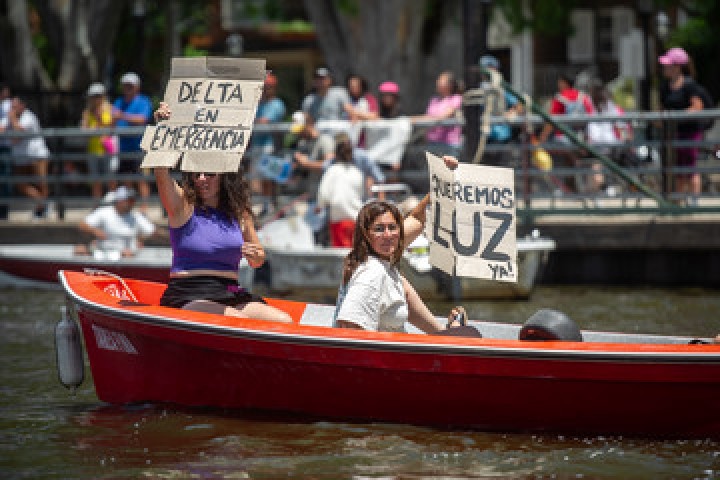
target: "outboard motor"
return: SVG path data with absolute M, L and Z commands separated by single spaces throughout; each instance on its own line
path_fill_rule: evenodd
M 84 379 L 84 365 L 81 338 L 79 328 L 76 322 L 68 317 L 67 307 L 63 306 L 61 311 L 63 316 L 56 326 L 55 331 L 55 341 L 57 366 L 59 378 L 61 383 L 73 392 L 81 385 Z
M 526 321 L 519 334 L 519 339 L 536 341 L 540 340 L 549 341 L 575 341 L 579 342 L 583 340 L 581 332 L 575 322 L 565 314 L 559 311 L 548 309 L 540 309 L 535 313 Z

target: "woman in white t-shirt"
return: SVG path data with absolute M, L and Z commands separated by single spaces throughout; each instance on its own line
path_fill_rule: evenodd
M 415 290 L 396 268 L 405 248 L 422 232 L 425 219 L 425 210 L 429 201 L 429 194 L 418 205 L 405 220 L 393 204 L 382 201 L 374 201 L 367 204 L 361 209 L 357 217 L 352 248 L 344 262 L 342 283 L 339 292 L 334 321 L 335 327 L 360 329 L 374 331 L 388 331 L 405 332 L 405 321 L 427 333 L 437 333 L 445 330 L 421 299 Z M 448 326 L 452 325 L 456 317 L 463 311 L 462 307 L 455 307 L 448 317 Z M 443 157 L 450 169 L 457 167 L 457 160 L 452 157 Z

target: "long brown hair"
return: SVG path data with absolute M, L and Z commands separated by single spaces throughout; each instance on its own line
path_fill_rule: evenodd
M 247 214 L 252 220 L 254 216 L 251 207 L 249 189 L 249 185 L 241 173 L 234 173 L 218 173 L 219 177 L 218 210 L 224 213 L 231 218 L 235 218 L 239 224 L 242 224 L 243 219 Z M 202 200 L 197 194 L 194 184 L 193 176 L 194 172 L 184 172 L 182 176 L 181 186 L 186 199 L 192 206 L 204 207 Z
M 369 255 L 378 255 L 372 249 L 370 242 L 369 229 L 376 218 L 388 212 L 392 214 L 399 228 L 399 236 L 398 247 L 390 259 L 390 263 L 394 265 L 398 263 L 402 257 L 403 252 L 404 238 L 403 218 L 399 210 L 394 204 L 383 201 L 372 201 L 363 206 L 358 214 L 355 226 L 351 251 L 349 252 L 344 261 L 343 270 L 343 284 L 347 284 L 352 275 L 359 265 L 367 260 Z

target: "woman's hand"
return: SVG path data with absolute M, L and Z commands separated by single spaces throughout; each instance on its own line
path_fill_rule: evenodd
M 264 262 L 265 258 L 265 253 L 263 247 L 259 243 L 255 243 L 245 242 L 242 247 L 242 254 L 247 260 L 249 264 L 253 268 L 257 268 L 261 266 Z
M 467 315 L 464 307 L 460 306 L 455 306 L 450 312 L 448 316 L 447 328 L 462 326 L 466 325 L 467 319 Z
M 455 157 L 448 155 L 446 155 L 442 157 L 442 158 L 448 168 L 452 170 L 456 169 L 459 164 L 459 160 Z
M 171 110 L 169 106 L 166 102 L 160 102 L 158 109 L 154 113 L 154 118 L 156 122 L 163 120 L 168 120 L 171 115 Z

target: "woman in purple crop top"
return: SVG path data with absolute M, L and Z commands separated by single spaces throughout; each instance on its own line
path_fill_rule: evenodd
M 247 184 L 240 173 L 184 173 L 180 185 L 171 177 L 168 168 L 155 168 L 154 172 L 160 198 L 167 213 L 173 254 L 173 260 L 168 287 L 160 301 L 161 305 L 211 313 L 284 322 L 292 322 L 288 314 L 264 303 L 262 299 L 251 294 L 238 286 L 238 264 L 243 255 L 254 269 L 264 264 L 265 254 L 254 227 Z M 156 118 L 167 119 L 171 115 L 167 104 L 161 103 L 155 114 Z

